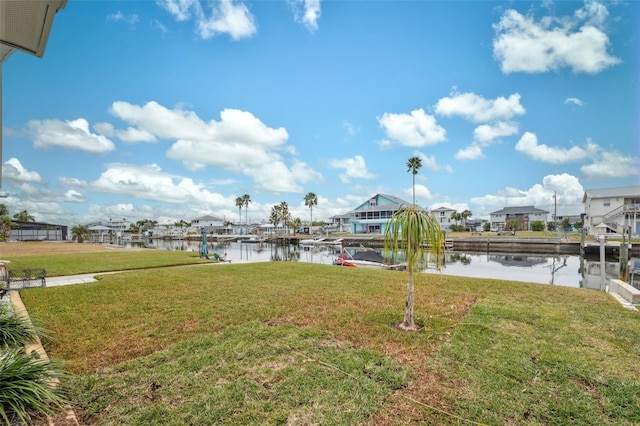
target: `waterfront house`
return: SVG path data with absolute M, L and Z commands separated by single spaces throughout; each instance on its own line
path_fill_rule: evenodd
M 457 211 L 451 208 L 443 207 L 439 207 L 430 211 L 436 218 L 440 224 L 440 228 L 444 231 L 449 231 L 449 228 L 452 223 L 451 215 Z M 456 224 L 454 220 L 454 224 Z
M 548 221 L 548 216 L 549 212 L 532 206 L 515 206 L 513 207 L 504 207 L 503 209 L 490 213 L 490 229 L 495 232 L 505 230 L 508 228 L 509 223 L 514 222 L 518 223 L 514 230 L 518 231 L 528 231 L 532 230 L 531 225 L 533 221 L 542 221 L 546 224 Z
M 384 233 L 387 224 L 391 219 L 396 211 L 403 206 L 409 206 L 413 204 L 394 196 L 382 194 L 376 194 L 350 212 L 350 232 L 356 234 L 380 234 Z
M 588 235 L 592 235 L 612 233 L 622 234 L 623 230 L 630 232 L 635 235 L 640 235 L 640 186 L 597 189 L 586 190 L 583 197 L 583 201 L 585 209 L 584 227 Z

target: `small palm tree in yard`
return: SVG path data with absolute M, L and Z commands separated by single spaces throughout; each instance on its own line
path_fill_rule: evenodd
M 64 376 L 56 362 L 46 359 L 38 359 L 38 356 L 25 353 L 23 346 L 37 339 L 36 331 L 29 322 L 17 315 L 6 307 L 0 306 L 0 423 L 10 425 L 17 421 L 29 424 L 30 414 L 51 414 L 54 407 L 62 407 L 66 402 L 60 388 L 54 386 L 54 381 Z
M 444 237 L 437 219 L 431 214 L 414 205 L 408 207 L 404 206 L 397 211 L 385 228 L 385 250 L 391 253 L 393 258 L 397 258 L 400 253 L 404 253 L 407 261 L 406 271 L 407 275 L 407 291 L 404 316 L 403 322 L 397 326 L 401 329 L 407 331 L 413 331 L 417 329 L 414 314 L 414 274 L 420 273 L 420 266 L 426 254 L 431 253 L 435 255 L 436 265 L 440 267 L 442 260 L 442 253 L 444 249 Z

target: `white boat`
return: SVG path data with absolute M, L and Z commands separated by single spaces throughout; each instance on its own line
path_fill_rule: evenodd
M 300 244 L 304 245 L 308 245 L 323 244 L 325 238 L 313 238 L 309 239 L 306 239 L 300 240 Z
M 353 267 L 377 268 L 380 269 L 390 269 L 390 266 L 382 256 L 376 252 L 371 250 L 362 250 L 355 252 L 352 256 L 347 250 L 343 250 L 334 263 L 335 265 Z

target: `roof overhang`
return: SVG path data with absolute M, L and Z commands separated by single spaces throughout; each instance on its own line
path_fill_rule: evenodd
M 0 5 L 0 64 L 15 50 L 20 50 L 38 57 L 43 56 L 56 12 L 60 9 L 65 7 L 67 0 L 1 0 Z

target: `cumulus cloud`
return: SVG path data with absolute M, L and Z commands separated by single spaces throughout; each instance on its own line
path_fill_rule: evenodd
M 301 23 L 311 32 L 318 30 L 318 25 L 317 21 L 319 20 L 321 13 L 321 4 L 320 0 L 288 0 L 288 3 L 293 12 L 295 22 Z
M 420 184 L 415 184 L 415 191 L 416 203 L 419 203 L 421 201 L 427 201 L 433 199 L 433 196 L 429 189 L 424 185 Z M 403 196 L 408 200 L 412 200 L 413 196 L 413 187 L 403 190 Z
M 182 204 L 198 206 L 204 205 L 212 207 L 218 207 L 230 205 L 232 201 L 218 194 L 210 192 L 203 184 L 194 182 L 191 178 L 173 175 L 164 172 L 156 165 L 138 165 L 118 163 L 109 164 L 96 180 L 89 182 L 71 178 L 63 178 L 59 182 L 70 190 L 89 190 L 107 194 L 114 194 L 139 199 L 174 204 Z
M 551 164 L 564 164 L 570 162 L 582 161 L 587 158 L 592 157 L 598 153 L 598 145 L 588 140 L 586 147 L 573 146 L 569 148 L 551 147 L 545 144 L 539 144 L 536 135 L 530 132 L 525 132 L 514 148 L 520 152 L 535 160 Z
M 90 131 L 88 121 L 81 118 L 71 121 L 47 120 L 32 120 L 28 122 L 27 127 L 32 134 L 34 139 L 34 147 L 44 149 L 54 146 L 75 150 L 79 150 L 99 154 L 107 153 L 114 150 L 115 146 L 113 142 L 103 135 L 99 134 L 95 134 Z
M 632 176 L 640 176 L 640 158 L 626 155 L 616 151 L 609 151 L 601 150 L 599 157 L 593 158 L 593 163 L 587 165 L 583 165 L 580 169 L 583 174 L 589 178 L 618 178 Z
M 430 170 L 435 171 L 445 171 L 451 173 L 453 170 L 450 165 L 443 165 L 438 163 L 434 155 L 428 156 L 421 152 L 414 152 L 414 155 L 419 157 L 422 165 Z
M 387 138 L 380 143 L 384 147 L 388 147 L 395 144 L 403 146 L 414 147 L 421 147 L 429 145 L 433 145 L 446 140 L 446 130 L 437 124 L 435 117 L 425 113 L 423 109 L 413 110 L 410 114 L 404 114 L 384 113 L 382 117 L 378 118 L 379 124 L 386 131 Z
M 627 155 L 618 151 L 605 148 L 588 138 L 584 146 L 573 146 L 569 148 L 554 147 L 539 143 L 536 135 L 526 131 L 515 146 L 516 150 L 535 160 L 551 164 L 565 164 L 570 162 L 587 161 L 592 163 L 584 165 L 580 168 L 585 177 L 594 179 L 605 178 L 616 178 L 632 176 L 640 176 L 640 158 Z
M 459 116 L 476 123 L 509 120 L 518 115 L 522 115 L 526 112 L 524 107 L 520 103 L 521 96 L 517 93 L 510 95 L 508 98 L 500 97 L 493 99 L 487 99 L 474 93 L 459 93 L 455 92 L 446 97 L 442 98 L 436 103 L 435 110 L 436 114 L 449 117 L 454 116 Z
M 476 128 L 473 133 L 474 140 L 480 143 L 489 143 L 499 138 L 518 134 L 518 125 L 514 123 L 501 121 L 493 124 L 484 124 L 477 127 Z
M 20 183 L 38 183 L 42 181 L 40 174 L 34 171 L 27 171 L 17 158 L 11 158 L 5 162 L 2 167 L 2 178 L 15 184 Z
M 255 23 L 255 19 L 244 3 L 231 0 L 223 0 L 206 3 L 207 11 L 200 1 L 196 0 L 161 0 L 157 3 L 178 21 L 183 22 L 195 19 L 196 33 L 203 39 L 209 39 L 219 34 L 228 34 L 233 40 L 237 40 L 250 37 L 256 33 L 257 29 Z
M 496 34 L 493 44 L 494 58 L 500 62 L 501 69 L 505 73 L 519 72 L 538 73 L 568 68 L 575 72 L 579 72 L 595 74 L 613 65 L 617 64 L 621 61 L 608 53 L 609 39 L 603 28 L 608 14 L 606 7 L 598 2 L 585 2 L 585 6 L 577 10 L 573 16 L 559 18 L 548 16 L 536 22 L 533 17 L 523 15 L 512 9 L 506 11 L 498 23 L 493 26 Z
M 114 102 L 110 111 L 116 116 L 132 126 L 124 133 L 134 135 L 148 135 L 158 139 L 166 139 L 175 141 L 166 153 L 169 158 L 181 161 L 188 170 L 200 170 L 210 166 L 252 177 L 258 188 L 273 192 L 301 192 L 303 183 L 322 179 L 321 175 L 305 163 L 293 158 L 288 166 L 284 154 L 295 155 L 295 149 L 287 144 L 288 134 L 285 128 L 271 128 L 249 112 L 233 109 L 225 109 L 220 114 L 220 120 L 204 121 L 193 112 L 180 109 L 169 109 L 155 102 L 150 102 L 142 106 L 130 104 L 126 102 Z
M 464 148 L 459 149 L 454 156 L 456 159 L 463 160 L 475 160 L 480 159 L 485 157 L 481 146 L 476 143 L 472 143 L 472 144 Z
M 368 171 L 363 157 L 358 155 L 352 158 L 340 159 L 334 159 L 329 162 L 329 167 L 340 169 L 345 169 L 344 173 L 340 174 L 341 181 L 346 184 L 350 183 L 352 179 L 371 179 L 375 178 L 375 175 Z
M 548 175 L 543 178 L 542 183 L 538 183 L 527 189 L 519 189 L 511 187 L 507 187 L 495 194 L 472 198 L 470 202 L 473 208 L 474 216 L 477 215 L 488 218 L 490 212 L 496 211 L 508 206 L 534 206 L 552 213 L 556 207 L 558 215 L 577 214 L 583 211 L 582 198 L 584 194 L 584 190 L 577 177 L 564 173 L 557 175 Z M 554 194 L 558 196 L 554 201 Z

